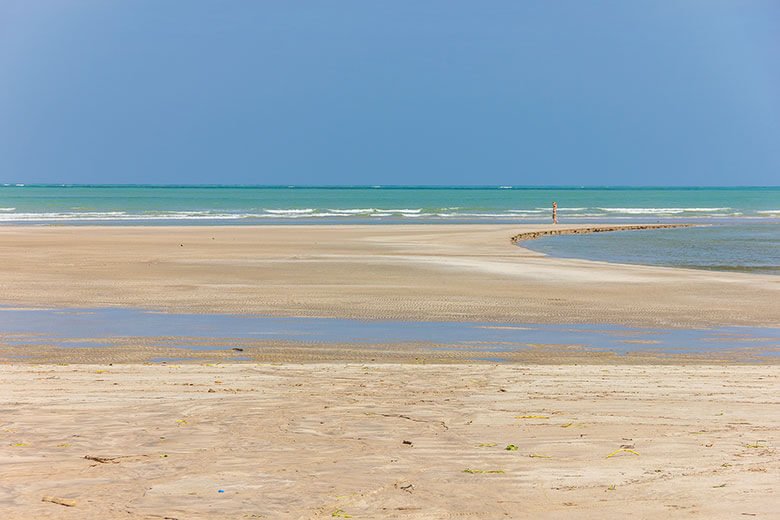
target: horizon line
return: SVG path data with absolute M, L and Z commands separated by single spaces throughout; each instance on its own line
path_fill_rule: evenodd
M 42 183 L 2 182 L 0 188 L 41 187 L 113 187 L 117 188 L 126 187 L 179 188 L 259 188 L 282 189 L 392 189 L 405 188 L 434 189 L 567 189 L 719 189 L 742 188 L 746 189 L 763 188 L 780 188 L 780 184 L 776 185 L 669 185 L 575 184 L 550 185 L 534 184 L 386 184 L 245 184 L 241 183 L 229 184 L 189 183 Z

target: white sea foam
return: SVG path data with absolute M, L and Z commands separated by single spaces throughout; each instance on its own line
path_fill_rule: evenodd
M 312 213 L 316 210 L 308 207 L 304 209 L 267 209 L 263 210 L 272 214 L 290 214 L 292 215 L 297 214 L 301 214 Z
M 160 211 L 133 212 L 127 211 L 90 211 L 85 208 L 48 212 L 15 212 L 16 208 L 0 206 L 0 223 L 5 222 L 128 221 L 210 221 L 322 219 L 360 219 L 385 218 L 402 220 L 423 218 L 436 219 L 460 219 L 471 220 L 498 219 L 522 221 L 546 218 L 549 213 L 549 208 L 494 210 L 482 211 L 457 207 L 428 209 L 416 208 L 345 208 L 317 209 L 311 208 L 265 209 L 256 211 L 204 210 Z M 561 208 L 566 218 L 574 220 L 585 218 L 603 218 L 622 220 L 652 215 L 660 218 L 685 215 L 689 218 L 737 217 L 743 214 L 730 208 L 698 208 Z M 757 217 L 780 217 L 780 209 L 757 211 L 751 214 Z
M 402 208 L 398 209 L 392 208 L 388 209 L 382 208 L 362 208 L 334 209 L 330 208 L 326 211 L 331 212 L 352 215 L 370 215 L 380 213 L 386 213 L 406 215 L 416 215 L 421 214 L 423 210 L 419 208 L 415 209 Z
M 0 214 L 0 222 L 40 222 L 63 221 L 138 221 L 161 220 L 213 220 L 240 219 L 252 215 L 240 214 L 219 214 L 204 212 L 172 212 L 149 214 L 136 214 L 121 212 L 47 212 L 43 213 L 10 213 Z
M 376 212 L 381 210 L 374 208 L 366 208 L 344 209 L 330 209 L 330 207 L 327 211 L 340 213 L 347 214 L 363 214 Z
M 692 207 L 674 208 L 606 208 L 600 207 L 595 209 L 612 213 L 637 214 L 677 214 L 689 212 L 722 212 L 732 209 L 727 207 L 705 208 Z
M 572 215 L 567 215 L 566 218 L 569 219 L 574 219 L 586 217 L 603 217 L 607 215 L 604 213 L 578 213 L 580 214 Z
M 453 213 L 436 213 L 435 216 L 442 217 L 462 218 L 466 217 L 475 218 L 519 218 L 523 216 L 523 215 L 505 213 L 484 213 L 457 212 Z

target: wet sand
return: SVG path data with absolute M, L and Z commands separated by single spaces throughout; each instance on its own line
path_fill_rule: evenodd
M 57 343 L 32 343 L 6 344 L 0 334 L 0 363 L 19 364 L 41 364 L 52 363 L 75 364 L 161 363 L 169 361 L 180 363 L 300 363 L 353 362 L 377 364 L 407 363 L 414 364 L 479 364 L 509 363 L 551 365 L 571 365 L 580 364 L 605 365 L 780 365 L 780 346 L 749 346 L 725 349 L 717 348 L 704 352 L 668 352 L 654 348 L 653 343 L 636 345 L 637 349 L 629 352 L 617 352 L 604 349 L 592 349 L 577 345 L 553 344 L 529 344 L 503 345 L 507 350 L 497 351 L 487 345 L 414 342 L 362 343 L 268 340 L 246 340 L 231 338 L 216 341 L 212 338 L 186 337 L 138 337 L 65 340 Z
M 244 313 L 283 316 L 320 316 L 353 318 L 534 323 L 606 323 L 668 327 L 723 325 L 780 325 L 780 277 L 603 263 L 580 260 L 550 258 L 511 244 L 512 236 L 552 229 L 549 225 L 347 225 L 335 226 L 168 227 L 0 227 L 0 304 L 67 307 L 129 306 L 183 312 Z M 557 230 L 585 228 L 593 225 L 561 226 Z
M 443 366 L 330 364 L 145 366 L 141 365 L 0 366 L 0 509 L 3 519 L 58 518 L 150 519 L 155 518 L 408 518 L 413 519 L 492 518 L 770 518 L 777 512 L 780 462 L 776 448 L 780 429 L 780 373 L 776 367 Z

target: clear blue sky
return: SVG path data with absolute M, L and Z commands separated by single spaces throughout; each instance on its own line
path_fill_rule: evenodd
M 385 184 L 487 184 L 780 185 L 780 1 L 733 0 L 497 1 L 346 1 L 0 0 L 0 182 L 127 183 Z

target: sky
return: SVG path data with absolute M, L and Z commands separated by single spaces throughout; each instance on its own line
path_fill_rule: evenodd
M 486 1 L 433 0 L 257 2 L 182 0 L 0 0 L 0 182 L 48 183 L 279 184 L 780 185 L 780 2 L 774 0 Z

